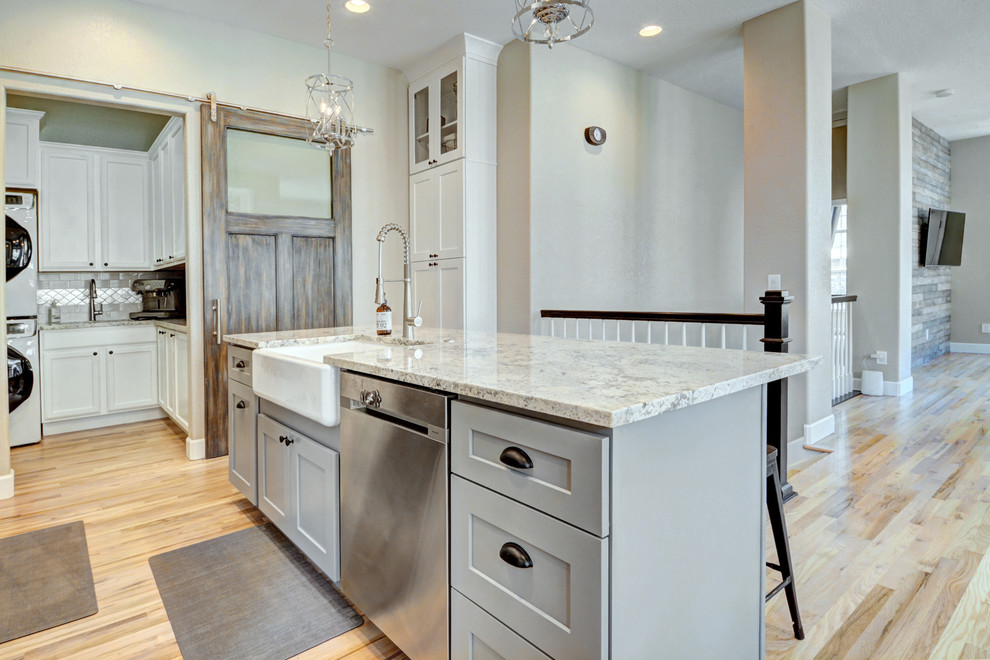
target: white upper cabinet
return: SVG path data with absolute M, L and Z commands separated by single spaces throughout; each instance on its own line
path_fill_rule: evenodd
M 416 172 L 463 157 L 461 134 L 463 99 L 459 91 L 464 88 L 459 83 L 463 78 L 462 58 L 451 61 L 434 71 L 424 76 L 410 85 L 409 94 L 411 150 L 410 155 L 410 172 Z
M 146 269 L 150 268 L 151 240 L 151 213 L 150 162 L 147 153 L 47 143 L 42 143 L 40 151 L 41 164 L 40 245 L 40 270 L 45 271 L 98 271 L 120 269 Z
M 40 180 L 39 147 L 40 122 L 44 112 L 7 108 L 6 115 L 5 169 L 6 187 L 38 189 Z
M 149 159 L 143 155 L 134 156 L 113 154 L 100 157 L 101 221 L 102 267 L 115 269 L 146 268 L 149 264 L 151 241 L 150 212 Z
M 184 134 L 182 120 L 173 117 L 162 131 L 149 152 L 152 163 L 151 186 L 153 192 L 152 217 L 152 266 L 157 269 L 185 262 L 185 177 Z
M 41 148 L 41 193 L 43 197 L 39 215 L 40 270 L 97 270 L 98 249 L 96 165 L 94 153 L 55 145 L 46 145 Z

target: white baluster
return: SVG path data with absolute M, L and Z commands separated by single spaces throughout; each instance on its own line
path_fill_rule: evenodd
M 720 341 L 720 347 L 725 350 L 726 346 L 726 324 L 721 324 Z

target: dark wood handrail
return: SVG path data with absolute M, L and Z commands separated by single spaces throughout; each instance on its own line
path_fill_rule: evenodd
M 832 304 L 853 302 L 857 302 L 858 296 L 856 295 L 832 295 L 831 300 Z
M 733 325 L 764 326 L 765 322 L 765 314 L 704 313 L 682 312 L 659 312 L 613 311 L 566 310 L 541 310 L 541 318 L 556 318 L 663 322 L 701 323 Z

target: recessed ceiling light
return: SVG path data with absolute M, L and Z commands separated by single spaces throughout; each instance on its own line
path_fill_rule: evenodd
M 953 96 L 955 92 L 953 89 L 943 89 L 935 92 L 934 95 L 938 98 L 945 98 Z
M 662 32 L 662 27 L 655 25 L 646 26 L 639 30 L 639 35 L 643 37 L 651 37 L 656 36 Z
M 370 8 L 369 3 L 365 0 L 348 0 L 345 4 L 345 8 L 351 12 L 356 13 L 366 13 Z

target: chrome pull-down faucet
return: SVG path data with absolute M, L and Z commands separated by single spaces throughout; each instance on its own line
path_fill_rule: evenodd
M 415 328 L 421 326 L 423 321 L 418 312 L 413 313 L 411 283 L 411 252 L 407 233 L 402 227 L 395 223 L 389 223 L 382 228 L 377 237 L 379 244 L 378 275 L 376 282 L 376 292 L 375 303 L 380 306 L 385 300 L 384 283 L 402 281 L 404 285 L 403 320 L 403 338 L 410 340 L 415 339 Z M 386 235 L 392 231 L 398 231 L 402 238 L 404 251 L 403 276 L 402 280 L 384 280 L 382 271 L 383 251 Z
M 97 309 L 97 292 L 95 279 L 91 279 L 89 285 L 89 321 L 95 321 L 97 316 L 103 315 L 102 303 L 99 305 L 99 309 Z

